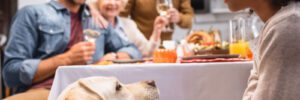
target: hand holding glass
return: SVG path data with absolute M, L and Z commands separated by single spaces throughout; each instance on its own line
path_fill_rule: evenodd
M 84 32 L 84 40 L 88 42 L 95 43 L 97 39 L 100 35 L 100 33 L 96 31 L 89 29 L 85 29 L 87 30 L 84 30 L 83 34 Z M 92 64 L 93 61 L 91 60 L 92 61 L 88 61 L 87 64 Z
M 157 0 L 157 4 L 156 7 L 157 5 L 157 10 L 160 15 L 160 16 L 164 16 L 165 17 L 170 18 L 170 15 L 168 13 L 169 9 L 173 7 L 172 0 Z M 172 32 L 173 30 L 173 28 L 172 30 L 168 24 L 162 31 L 165 32 Z

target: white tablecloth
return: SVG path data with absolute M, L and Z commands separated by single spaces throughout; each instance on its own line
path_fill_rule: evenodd
M 229 62 L 227 63 L 204 63 L 182 64 L 150 64 L 120 65 L 98 66 L 67 66 L 59 67 L 57 71 L 51 91 L 49 97 L 50 100 L 55 100 L 64 89 L 66 87 L 73 82 L 81 78 L 93 76 L 114 76 L 118 78 L 122 83 L 131 83 L 136 82 L 142 80 L 155 80 L 158 87 L 160 91 L 160 100 L 241 100 L 242 96 L 247 84 L 247 80 L 249 76 L 252 66 L 252 62 Z

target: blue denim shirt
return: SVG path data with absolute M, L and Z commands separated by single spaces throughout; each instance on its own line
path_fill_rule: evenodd
M 119 16 L 115 17 L 115 25 L 114 29 L 122 39 L 126 41 L 130 41 L 126 33 L 125 32 L 124 26 L 125 26 L 123 22 L 121 20 Z
M 70 30 L 71 32 L 70 23 L 70 12 L 62 5 L 56 1 L 52 1 L 49 3 L 40 5 L 36 5 L 28 6 L 20 10 L 16 15 L 13 21 L 10 31 L 10 38 L 6 47 L 4 51 L 4 64 L 3 75 L 6 85 L 12 88 L 16 88 L 18 92 L 24 91 L 31 87 L 33 78 L 35 74 L 39 64 L 41 60 L 46 59 L 65 52 L 67 46 L 70 39 Z M 83 29 L 91 29 L 99 31 L 101 35 L 96 41 L 96 51 L 93 57 L 93 62 L 99 61 L 99 60 L 105 53 L 114 52 L 127 52 L 133 59 L 137 59 L 141 58 L 141 54 L 138 50 L 134 44 L 127 42 L 120 38 L 114 30 L 110 26 L 106 29 L 101 29 L 91 24 L 92 19 L 91 19 L 87 9 L 86 10 L 83 4 L 83 10 L 81 10 L 82 17 Z

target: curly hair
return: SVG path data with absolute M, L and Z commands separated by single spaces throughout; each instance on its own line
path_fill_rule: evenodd
M 289 2 L 294 1 L 298 2 L 299 1 L 300 1 L 300 0 L 275 0 L 271 0 L 274 5 L 277 6 L 287 6 Z

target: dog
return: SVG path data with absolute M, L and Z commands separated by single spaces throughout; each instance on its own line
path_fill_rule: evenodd
M 90 78 L 86 78 L 80 79 L 70 85 L 64 90 L 62 92 L 58 98 L 58 100 L 159 100 L 159 90 L 158 90 L 154 81 L 143 81 L 126 85 L 121 83 L 117 78 L 113 77 L 88 77 Z

